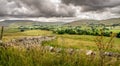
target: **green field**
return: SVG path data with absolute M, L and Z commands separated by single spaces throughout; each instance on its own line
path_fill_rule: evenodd
M 120 32 L 120 30 L 118 29 L 116 30 L 111 30 L 111 31 L 116 33 Z
M 95 40 L 97 36 L 83 35 L 71 35 L 67 34 L 61 35 L 52 33 L 51 31 L 39 30 L 27 30 L 29 31 L 21 32 L 14 32 L 16 33 L 12 32 L 4 33 L 4 36 L 3 41 L 5 41 L 6 42 L 11 40 L 14 39 L 27 36 L 52 36 L 50 35 L 54 36 L 58 36 L 57 37 L 55 40 L 46 42 L 42 42 L 45 44 L 43 45 L 48 45 L 61 47 L 70 48 L 82 49 L 91 50 L 89 49 L 94 50 L 98 49 L 96 47 L 95 41 L 93 40 Z M 119 48 L 120 46 L 120 39 L 118 38 L 114 38 L 114 49 L 119 50 L 120 50 Z M 110 38 L 111 37 L 105 37 L 105 41 L 108 41 Z
M 12 39 L 16 39 L 24 37 L 33 36 L 56 36 L 56 39 L 55 39 L 51 41 L 46 41 L 42 42 L 42 46 L 40 47 L 32 47 L 28 49 L 20 46 L 21 47 L 17 46 L 9 47 L 5 48 L 0 45 L 0 66 L 110 66 L 108 65 L 114 66 L 118 66 L 120 65 L 120 61 L 118 57 L 117 56 L 113 57 L 107 57 L 103 58 L 104 62 L 102 64 L 101 62 L 101 58 L 99 54 L 98 46 L 96 45 L 95 40 L 101 36 L 84 35 L 65 34 L 58 34 L 51 32 L 53 31 L 41 30 L 26 30 L 23 32 L 22 32 L 16 28 L 5 28 L 4 32 L 3 41 L 4 42 L 8 42 L 12 40 Z M 120 53 L 120 38 L 118 38 L 114 37 L 114 40 L 112 44 L 112 47 L 107 50 L 107 52 L 115 52 Z M 44 49 L 42 48 L 45 46 L 51 46 L 55 48 L 62 48 L 63 50 L 59 53 L 58 53 L 47 51 Z M 89 55 L 91 56 L 86 55 L 86 51 L 89 51 L 87 50 L 92 50 L 96 52 L 98 54 L 94 55 Z M 69 53 L 64 50 L 65 49 L 70 49 L 79 50 L 83 50 L 81 51 L 76 51 L 72 54 Z M 105 37 L 104 35 L 104 43 L 109 41 L 111 38 L 109 37 Z M 116 33 L 117 33 L 120 31 L 118 30 L 110 30 Z M 98 39 L 101 40 L 103 39 Z

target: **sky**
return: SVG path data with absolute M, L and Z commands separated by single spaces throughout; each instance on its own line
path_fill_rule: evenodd
M 39 19 L 38 22 L 41 19 L 43 19 L 45 20 L 45 17 L 47 22 L 47 19 L 52 21 L 52 20 L 54 21 L 59 20 L 63 18 L 63 20 L 69 19 L 72 20 L 87 19 L 91 19 L 100 20 L 114 18 L 120 18 L 120 0 L 0 0 L 0 19 L 3 20 L 3 17 L 7 19 L 9 17 L 14 18 L 12 19 L 19 18 L 30 18 L 28 19 L 33 18 L 35 18 L 34 20 L 38 20 L 36 18 L 38 18 Z

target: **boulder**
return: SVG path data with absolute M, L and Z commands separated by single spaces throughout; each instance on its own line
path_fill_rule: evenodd
M 2 42 L 4 41 L 0 40 L 0 44 L 4 43 Z
M 86 55 L 95 55 L 95 52 L 91 51 L 93 50 L 88 50 L 86 53 Z

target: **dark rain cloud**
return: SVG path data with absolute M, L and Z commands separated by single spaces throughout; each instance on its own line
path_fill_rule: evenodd
M 120 6 L 120 0 L 62 0 L 62 2 L 68 5 L 69 4 L 73 4 L 77 6 L 81 6 L 84 12 L 85 11 L 98 11 L 96 10 L 100 11 L 103 10 L 107 8 L 111 8 L 115 7 Z
M 0 0 L 0 16 L 8 15 L 15 16 L 13 15 L 24 16 L 33 16 L 48 17 L 62 17 L 60 16 L 64 17 L 68 17 L 76 15 L 75 14 L 75 9 L 73 8 L 71 8 L 71 6 L 64 4 L 61 3 L 57 4 L 53 2 L 50 0 Z
M 77 15 L 75 14 L 79 12 L 77 11 L 80 11 L 80 13 L 85 12 L 93 13 L 91 11 L 98 13 L 98 14 L 102 12 L 110 12 L 110 14 L 120 14 L 120 0 L 59 0 L 62 2 L 58 3 L 55 3 L 50 0 L 0 0 L 0 16 L 20 16 L 35 17 L 73 17 Z M 82 9 L 81 10 L 78 10 L 78 7 Z

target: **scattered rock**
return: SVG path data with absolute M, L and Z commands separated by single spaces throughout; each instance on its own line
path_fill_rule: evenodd
M 90 51 L 87 51 L 86 55 L 95 55 L 95 51 L 94 53 L 92 50 L 88 50 Z
M 73 54 L 74 53 L 74 49 L 70 49 L 72 48 L 68 49 L 67 48 L 67 52 L 70 54 Z
M 41 45 L 43 41 L 49 41 L 55 39 L 55 37 L 53 36 L 43 36 L 45 37 L 41 36 L 36 36 L 32 37 L 34 36 L 28 36 L 30 37 L 26 37 L 18 39 L 13 39 L 9 42 L 5 43 L 6 44 L 9 46 L 12 44 L 16 46 L 27 46 L 27 47 L 31 45 Z
M 111 52 L 105 52 L 104 55 L 109 56 L 113 56 L 113 53 Z
M 49 47 L 49 51 L 53 52 L 54 50 L 54 48 L 53 47 Z
M 56 53 L 60 53 L 62 50 L 62 48 L 56 48 Z
M 42 42 L 44 41 L 48 41 L 52 40 L 56 38 L 55 36 L 45 36 L 47 37 L 43 36 L 35 36 L 33 37 L 29 36 L 31 37 L 26 37 L 18 39 L 13 39 L 9 42 L 3 44 L 3 43 L 0 39 L 0 46 L 6 47 L 9 46 L 14 46 L 12 47 L 17 46 L 22 46 L 28 49 L 28 50 L 32 47 L 41 46 Z M 55 48 L 51 46 L 45 46 L 41 49 L 44 50 L 52 52 L 60 53 L 63 49 L 61 48 Z M 71 48 L 69 49 L 64 49 L 67 53 L 72 54 L 76 53 L 74 52 L 80 53 L 84 51 L 85 50 L 81 50 L 77 49 L 76 50 Z M 120 54 L 118 53 L 109 52 L 105 52 L 104 55 L 107 56 L 114 57 L 112 56 L 116 57 L 120 57 Z M 87 56 L 93 55 L 97 55 L 96 54 L 94 51 L 90 50 L 89 49 L 86 53 Z
M 104 54 L 105 56 L 114 57 L 120 57 L 120 54 L 118 53 L 109 52 L 105 52 Z
M 3 43 L 1 39 L 0 42 L 1 45 Z
M 50 46 L 45 46 L 44 49 L 45 50 L 47 51 L 54 52 L 54 47 Z

